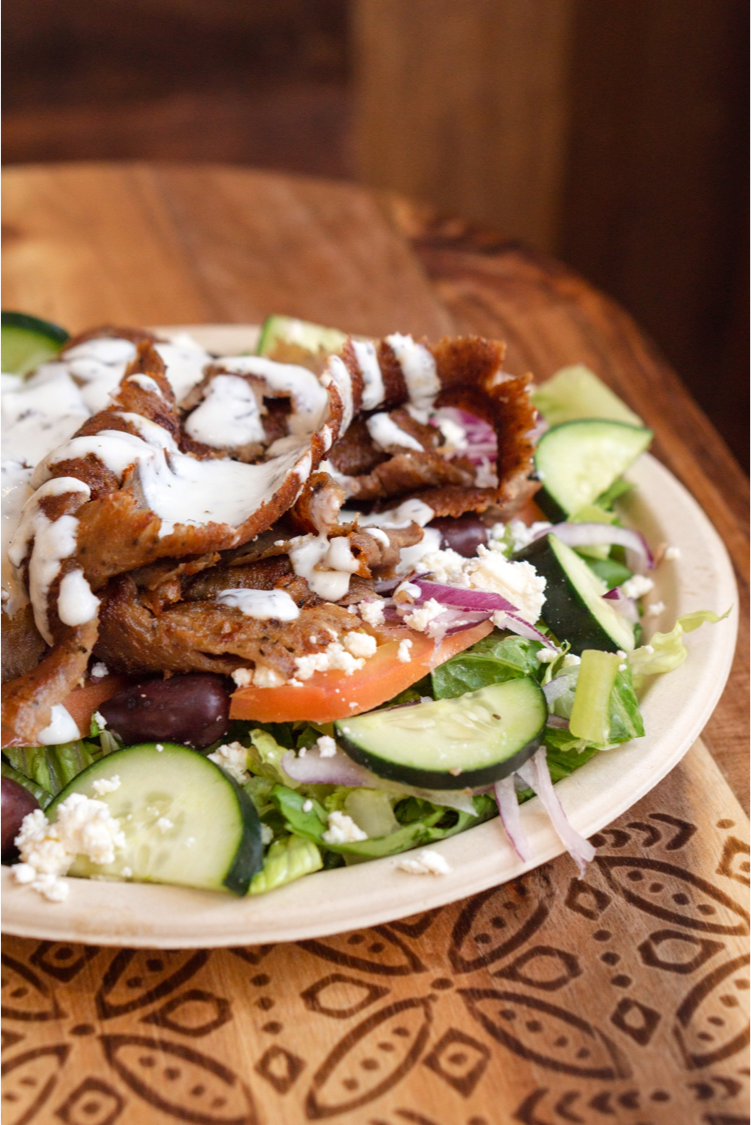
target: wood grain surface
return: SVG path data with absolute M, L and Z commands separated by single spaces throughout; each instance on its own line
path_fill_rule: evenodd
M 708 751 L 699 742 L 662 784 L 597 839 L 598 855 L 581 883 L 566 856 L 518 881 L 415 919 L 299 945 L 164 954 L 5 939 L 3 980 L 4 1124 L 76 1122 L 103 1125 L 192 1121 L 220 1125 L 324 1120 L 366 1125 L 492 1125 L 499 1123 L 671 1125 L 676 1121 L 737 1125 L 747 1120 L 748 1074 L 748 821 Z M 273 311 L 294 313 L 363 333 L 477 331 L 509 340 L 509 370 L 529 368 L 540 378 L 574 359 L 587 361 L 656 429 L 658 454 L 702 502 L 728 545 L 746 596 L 745 481 L 715 433 L 628 316 L 566 269 L 457 221 L 445 222 L 400 200 L 375 197 L 361 188 L 218 168 L 172 168 L 137 165 L 16 169 L 5 175 L 5 307 L 23 308 L 80 329 L 97 322 L 164 323 L 254 321 Z M 714 758 L 745 800 L 745 641 L 730 684 L 706 733 Z

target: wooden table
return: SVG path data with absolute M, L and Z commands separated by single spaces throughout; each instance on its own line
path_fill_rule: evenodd
M 597 839 L 598 857 L 580 884 L 566 856 L 504 887 L 405 921 L 299 945 L 162 953 L 6 939 L 3 978 L 4 1125 L 32 1122 L 140 1125 L 178 1120 L 220 1125 L 330 1120 L 355 1125 L 538 1125 L 699 1122 L 734 1125 L 747 1121 L 748 888 L 747 753 L 747 482 L 705 418 L 626 313 L 561 265 L 458 221 L 444 221 L 404 201 L 350 186 L 210 166 L 82 165 L 15 169 L 4 175 L 5 305 L 59 321 L 75 331 L 97 323 L 257 322 L 270 312 L 293 314 L 367 334 L 475 332 L 508 340 L 508 370 L 531 369 L 539 380 L 567 362 L 585 361 L 656 430 L 655 452 L 690 489 L 714 521 L 733 558 L 743 596 L 741 638 L 731 681 L 701 740 L 662 784 Z

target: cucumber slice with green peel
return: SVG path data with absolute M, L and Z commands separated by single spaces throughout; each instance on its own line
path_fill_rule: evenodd
M 542 384 L 532 390 L 532 401 L 547 423 L 551 426 L 574 420 L 589 418 L 614 420 L 641 427 L 643 422 L 593 371 L 582 363 L 562 368 Z
M 576 513 L 586 505 L 594 503 L 630 466 L 651 443 L 652 433 L 648 429 L 610 420 L 586 419 L 561 424 L 550 429 L 539 440 L 535 454 L 535 472 L 543 486 L 534 499 L 549 518 L 558 521 Z
M 393 708 L 344 719 L 335 724 L 335 737 L 351 758 L 381 777 L 426 789 L 462 789 L 486 786 L 514 772 L 535 752 L 547 719 L 547 707 L 544 695 L 537 681 L 531 677 L 521 677 L 452 698 Z
M 550 532 L 513 555 L 514 561 L 529 561 L 546 580 L 545 599 L 542 614 L 545 623 L 559 639 L 570 642 L 572 653 L 579 655 L 586 649 L 596 649 L 612 652 L 619 650 L 630 652 L 634 647 L 634 626 L 603 597 L 609 587 L 577 553 Z
M 294 345 L 312 353 L 322 352 L 333 355 L 341 351 L 347 339 L 347 335 L 339 330 L 294 318 L 285 316 L 272 316 L 267 318 L 262 326 L 257 351 L 258 355 L 270 355 L 278 345 Z
M 2 311 L 0 318 L 2 372 L 24 376 L 40 364 L 56 356 L 69 337 L 66 330 L 54 324 L 27 314 L 8 311 Z
M 141 881 L 183 885 L 244 895 L 263 862 L 260 821 L 249 797 L 220 767 L 198 752 L 174 743 L 138 745 L 107 756 L 81 772 L 58 796 L 45 814 L 54 822 L 56 807 L 74 792 L 106 803 L 112 816 L 118 819 L 126 840 L 112 864 L 96 864 L 84 856 L 77 857 L 69 873 L 75 876 L 111 875 Z M 94 782 L 119 778 L 119 784 L 115 790 L 98 794 Z

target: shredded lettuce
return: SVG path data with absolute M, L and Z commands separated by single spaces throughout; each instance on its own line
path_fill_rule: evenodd
M 54 797 L 84 769 L 103 756 L 103 749 L 93 740 L 77 740 L 72 742 L 53 746 L 7 747 L 3 749 L 3 753 L 10 765 L 25 777 L 40 786 Z
M 319 849 L 314 842 L 297 835 L 290 835 L 273 841 L 266 854 L 262 870 L 253 877 L 248 893 L 252 895 L 263 894 L 323 868 L 323 860 Z
M 656 632 L 647 644 L 636 649 L 630 654 L 629 659 L 635 685 L 637 690 L 641 687 L 646 676 L 660 674 L 674 670 L 682 664 L 688 653 L 682 639 L 683 633 L 691 632 L 705 623 L 717 623 L 727 617 L 731 611 L 730 607 L 724 614 L 720 615 L 708 610 L 693 611 L 678 618 L 672 630 L 667 633 Z
M 314 798 L 305 799 L 301 793 L 292 791 L 285 786 L 275 786 L 270 798 L 284 817 L 288 831 L 315 843 L 322 849 L 342 855 L 349 862 L 399 853 L 409 849 L 446 838 L 494 815 L 497 810 L 493 799 L 486 795 L 474 797 L 476 816 L 439 807 L 418 798 L 408 798 L 395 803 L 394 812 L 399 827 L 388 835 L 350 843 L 330 844 L 322 839 L 328 825 L 328 810 L 322 803 Z

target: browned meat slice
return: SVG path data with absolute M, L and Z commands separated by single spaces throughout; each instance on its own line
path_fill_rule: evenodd
M 427 488 L 452 485 L 464 490 L 472 490 L 475 480 L 474 466 L 462 459 L 448 461 L 436 453 L 426 451 L 421 453 L 409 451 L 395 454 L 367 475 L 347 478 L 347 488 L 352 498 L 357 501 L 388 499 L 419 494 Z
M 65 634 L 36 667 L 16 678 L 4 687 L 2 703 L 2 745 L 15 745 L 36 744 L 40 733 L 50 724 L 52 707 L 63 700 L 77 684 L 85 672 L 97 634 L 97 619 L 93 619 L 83 625 L 68 629 Z
M 298 619 L 292 622 L 262 621 L 246 616 L 239 610 L 204 599 L 182 603 L 167 608 L 157 617 L 140 600 L 136 586 L 129 576 L 120 576 L 109 583 L 102 602 L 100 632 L 95 652 L 111 669 L 133 673 L 158 672 L 216 671 L 230 673 L 239 667 L 270 666 L 286 679 L 295 674 L 295 657 L 325 649 L 332 639 L 332 633 L 339 635 L 361 626 L 360 620 L 343 606 L 319 602 L 303 606 Z
M 31 607 L 28 603 L 9 618 L 3 610 L 2 617 L 2 682 L 4 683 L 17 677 L 35 667 L 39 662 L 47 646 L 35 626 Z

